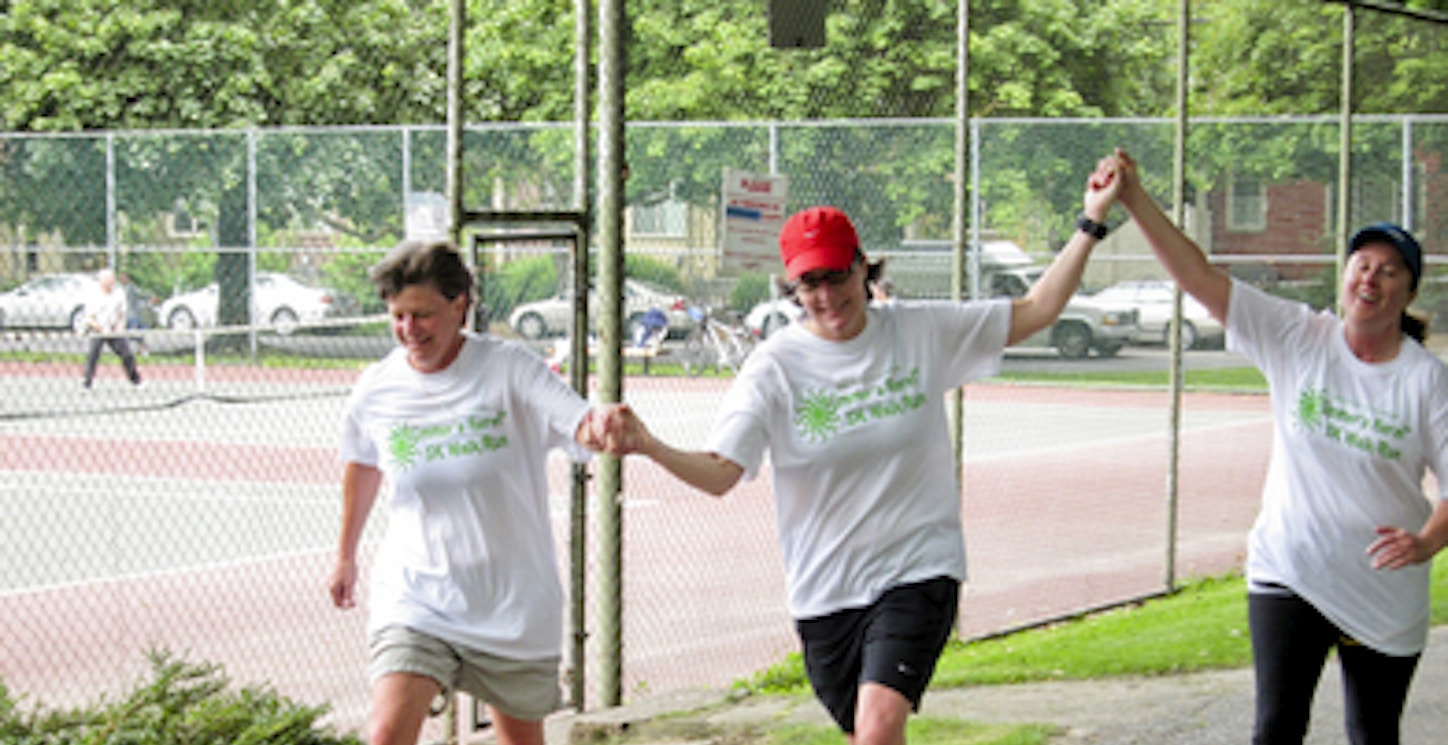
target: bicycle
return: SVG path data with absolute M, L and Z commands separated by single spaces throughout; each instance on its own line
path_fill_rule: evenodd
M 700 376 L 709 366 L 721 372 L 725 369 L 737 374 L 745 359 L 752 350 L 755 342 L 754 338 L 735 313 L 723 311 L 711 311 L 698 307 L 689 307 L 688 312 L 696 324 L 684 340 L 681 357 L 686 373 L 692 376 Z

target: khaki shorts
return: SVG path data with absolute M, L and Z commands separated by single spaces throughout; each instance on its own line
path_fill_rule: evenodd
M 508 716 L 525 721 L 538 721 L 561 708 L 561 691 L 559 681 L 560 657 L 537 660 L 515 660 L 457 646 L 424 633 L 400 626 L 389 626 L 376 631 L 369 637 L 370 657 L 367 674 L 374 685 L 383 676 L 396 673 L 408 673 L 426 676 L 438 682 L 446 693 L 455 690 L 466 692 L 494 707 Z

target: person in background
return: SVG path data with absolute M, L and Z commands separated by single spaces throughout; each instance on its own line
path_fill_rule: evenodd
M 872 302 L 884 304 L 893 304 L 895 301 L 894 282 L 888 277 L 882 276 L 870 283 L 870 298 Z
M 1422 346 L 1427 325 L 1408 313 L 1423 274 L 1422 249 L 1411 233 L 1383 222 L 1362 228 L 1351 238 L 1340 287 L 1341 316 L 1267 294 L 1210 264 L 1204 253 L 1169 220 L 1143 187 L 1136 163 L 1120 149 L 1114 159 L 1121 203 L 1140 227 L 1158 259 L 1181 288 L 1207 308 L 1226 328 L 1228 348 L 1244 355 L 1264 373 L 1269 385 L 1274 416 L 1274 436 L 1260 513 L 1250 533 L 1247 567 L 1249 621 L 1257 689 L 1253 743 L 1302 743 L 1307 732 L 1313 697 L 1329 652 L 1335 648 L 1341 668 L 1347 733 L 1353 745 L 1396 744 L 1408 689 L 1428 635 L 1430 561 L 1448 539 L 1448 367 Z M 1428 499 L 1422 489 L 1426 470 L 1435 474 L 1439 492 Z
M 550 449 L 560 448 L 578 462 L 603 446 L 592 428 L 597 413 L 525 346 L 465 330 L 475 279 L 453 243 L 408 240 L 398 245 L 371 270 L 370 279 L 387 306 L 398 347 L 363 372 L 347 402 L 340 453 L 344 464 L 341 535 L 329 591 L 334 605 L 345 610 L 356 605 L 357 554 L 365 524 L 384 480 L 390 485 L 387 531 L 372 567 L 368 629 L 372 696 L 366 736 L 372 745 L 415 743 L 434 699 L 461 689 L 488 703 L 497 741 L 505 745 L 544 745 L 542 719 L 559 706 L 563 600 L 551 530 L 546 462 Z
M 88 390 L 92 388 L 99 357 L 104 346 L 108 346 L 120 357 L 127 376 L 133 385 L 140 387 L 142 380 L 125 334 L 128 303 L 125 292 L 116 288 L 116 277 L 112 269 L 103 269 L 97 273 L 97 288 L 85 304 L 84 318 L 86 332 L 90 335 L 88 351 L 82 381 L 83 387 Z
M 142 332 L 146 327 L 144 322 L 143 311 L 148 301 L 145 293 L 132 280 L 128 273 L 122 272 L 117 277 L 119 284 L 124 290 L 127 304 L 126 319 L 126 330 L 139 332 L 131 338 L 136 344 L 136 350 L 140 355 L 145 356 L 149 354 Z
M 959 473 L 952 454 L 943 397 L 947 391 L 999 372 L 1005 348 L 1052 324 L 1078 286 L 1088 255 L 1106 231 L 1101 224 L 1117 187 L 1101 170 L 1088 181 L 1079 229 L 1025 297 L 962 303 L 930 302 L 871 303 L 869 285 L 880 269 L 863 254 L 854 226 L 845 213 L 829 206 L 807 208 L 788 217 L 778 239 L 789 291 L 805 311 L 804 319 L 773 334 L 750 355 L 722 402 L 706 450 L 683 452 L 655 438 L 628 406 L 611 412 L 606 424 L 612 453 L 642 453 L 691 486 L 723 496 L 742 478 L 754 478 L 767 452 L 772 466 L 778 530 L 787 576 L 789 601 L 813 690 L 839 727 L 856 745 L 903 743 L 907 716 L 916 709 L 954 626 L 966 562 L 962 527 Z

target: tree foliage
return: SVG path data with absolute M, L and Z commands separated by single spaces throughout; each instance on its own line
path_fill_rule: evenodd
M 0 85 L 5 129 L 33 131 L 254 126 L 437 123 L 445 119 L 448 0 L 247 0 L 11 0 L 0 13 Z M 832 0 L 828 21 L 829 44 L 818 50 L 773 49 L 768 45 L 767 10 L 762 0 L 725 4 L 709 0 L 644 0 L 628 3 L 628 112 L 638 120 L 707 120 L 950 116 L 955 112 L 956 4 L 955 0 Z M 1140 31 L 1169 17 L 1170 0 L 978 0 L 972 4 L 972 113 L 995 116 L 1135 115 L 1157 113 L 1169 99 L 1169 78 L 1163 64 L 1171 52 Z M 466 105 L 470 121 L 557 121 L 572 118 L 574 37 L 572 0 L 469 0 L 466 39 Z
M 168 128 L 211 131 L 212 136 L 128 138 L 116 148 L 119 210 L 136 217 L 178 208 L 217 216 L 216 244 L 245 240 L 232 212 L 254 210 L 265 226 L 323 225 L 365 246 L 400 235 L 401 146 L 386 134 L 327 137 L 275 128 L 311 125 L 440 124 L 446 112 L 447 0 L 11 0 L 0 6 L 0 97 L 6 129 L 39 132 Z M 827 44 L 821 49 L 771 49 L 765 0 L 633 0 L 627 4 L 628 201 L 639 205 L 670 198 L 713 207 L 722 169 L 768 170 L 772 144 L 762 131 L 717 126 L 719 122 L 778 122 L 778 169 L 791 177 L 793 200 L 860 205 L 859 221 L 873 242 L 896 240 L 907 225 L 936 237 L 948 235 L 953 154 L 948 131 L 909 123 L 956 115 L 957 0 L 828 0 Z M 1167 140 L 1156 134 L 1121 140 L 1121 126 L 1079 127 L 1069 136 L 1044 136 L 1010 124 L 1016 118 L 1086 119 L 1165 116 L 1173 112 L 1175 0 L 971 0 L 969 114 L 984 118 L 999 149 L 987 151 L 981 169 L 988 221 L 1032 243 L 1062 232 L 1093 159 L 1125 140 L 1141 151 L 1159 150 Z M 1337 110 L 1342 5 L 1321 0 L 1201 0 L 1193 5 L 1192 108 L 1195 115 L 1326 114 Z M 464 105 L 470 123 L 567 121 L 573 117 L 573 0 L 467 0 Z M 43 231 L 63 226 L 72 245 L 104 242 L 103 149 L 93 142 L 57 139 L 8 144 L 0 153 L 0 222 Z M 1367 113 L 1448 111 L 1441 26 L 1365 10 L 1359 14 L 1356 111 Z M 468 130 L 467 204 L 494 204 L 495 192 L 528 200 L 511 208 L 571 207 L 572 133 L 542 127 Z M 1202 189 L 1227 172 L 1330 179 L 1336 156 L 1329 125 L 1237 130 L 1196 125 L 1192 179 Z M 412 189 L 442 191 L 444 135 L 432 130 L 412 139 Z M 236 129 L 271 127 L 255 148 L 257 205 L 246 202 L 248 148 Z M 70 199 L 39 203 L 30 187 L 62 174 L 80 186 Z M 889 126 L 828 132 L 792 126 L 804 120 L 889 120 Z M 1391 152 L 1394 134 L 1363 128 L 1359 153 Z M 1442 10 L 1445 0 L 1411 0 L 1408 5 Z M 648 126 L 662 121 L 698 123 L 687 127 Z
M 1271 2 L 1264 0 L 1209 0 L 1194 4 L 1193 13 L 1200 21 L 1193 26 L 1193 106 L 1196 113 L 1215 115 L 1328 114 L 1341 109 L 1343 4 L 1318 0 Z M 1364 8 L 1357 11 L 1354 35 L 1354 112 L 1384 114 L 1448 111 L 1448 82 L 1440 73 L 1448 63 L 1448 26 Z M 1432 0 L 1397 4 L 1442 12 L 1448 11 L 1448 3 Z

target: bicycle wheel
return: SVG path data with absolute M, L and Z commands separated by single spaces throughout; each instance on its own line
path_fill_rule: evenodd
M 742 366 L 743 362 L 749 351 L 744 340 L 736 329 L 726 328 L 720 341 L 720 354 L 722 366 L 729 368 L 733 373 L 737 374 Z
M 686 337 L 680 355 L 686 374 L 696 377 L 702 374 L 709 357 L 709 351 L 707 343 L 703 336 L 704 329 L 695 329 Z

